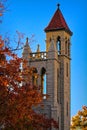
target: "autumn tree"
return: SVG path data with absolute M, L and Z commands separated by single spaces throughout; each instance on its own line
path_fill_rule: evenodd
M 77 111 L 79 112 L 74 116 L 73 115 L 72 120 L 71 129 L 74 130 L 77 128 L 80 128 L 82 130 L 87 130 L 87 107 L 85 106 L 83 106 L 81 111 Z
M 48 128 L 52 126 L 57 127 L 57 123 L 52 119 L 48 119 L 46 116 L 41 114 L 34 111 L 35 107 L 36 107 L 41 104 L 42 107 L 42 103 L 43 95 L 40 93 L 39 88 L 40 87 L 34 86 L 32 85 L 30 81 L 33 74 L 33 69 L 35 68 L 29 68 L 31 67 L 27 66 L 27 61 L 24 61 L 22 60 L 24 59 L 20 58 L 15 54 L 10 49 L 5 46 L 4 45 L 4 39 L 3 41 L 1 36 L 0 39 L 0 126 L 5 130 L 17 130 L 21 129 L 22 130 L 31 129 L 33 130 L 35 127 L 35 130 L 39 130 L 44 127 L 44 128 Z M 24 67 L 23 72 L 21 69 L 21 63 L 22 63 L 24 62 Z M 26 84 L 26 78 L 23 77 L 27 77 L 28 78 L 28 82 Z

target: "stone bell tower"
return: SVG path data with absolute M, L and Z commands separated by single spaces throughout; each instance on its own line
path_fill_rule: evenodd
M 49 118 L 53 118 L 57 121 L 59 126 L 59 130 L 70 130 L 70 59 L 71 61 L 70 54 L 70 48 L 71 44 L 70 39 L 72 35 L 72 33 L 69 28 L 62 14 L 58 3 L 58 8 L 54 14 L 50 22 L 44 31 L 46 32 L 46 51 L 42 52 L 40 50 L 39 44 L 36 52 L 31 52 L 31 50 L 28 44 L 28 38 L 26 44 L 24 47 L 23 56 L 23 58 L 28 60 L 30 66 L 34 66 L 36 70 L 35 72 L 38 73 L 39 76 L 36 80 L 34 76 L 33 79 L 32 83 L 33 82 L 36 83 L 36 84 L 41 86 L 41 92 L 49 95 L 49 97 L 47 100 L 45 96 L 43 99 L 44 107 L 41 111 L 46 114 Z M 51 128 L 51 130 L 56 130 L 53 128 Z M 35 80 L 36 82 L 33 81 Z

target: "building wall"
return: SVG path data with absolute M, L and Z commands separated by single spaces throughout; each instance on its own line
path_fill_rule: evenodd
M 34 53 L 34 58 L 33 56 L 33 52 L 31 55 L 31 52 L 27 54 L 27 50 L 26 53 L 23 53 L 23 57 L 28 57 L 24 55 L 29 55 L 29 59 L 28 60 L 29 66 L 34 67 L 36 68 L 39 76 L 38 77 L 38 85 L 41 85 L 41 70 L 43 67 L 46 71 L 46 91 L 49 96 L 49 98 L 47 99 L 43 99 L 44 107 L 44 109 L 41 109 L 41 112 L 46 114 L 49 118 L 53 118 L 58 122 L 59 126 L 59 130 L 70 130 L 70 56 L 68 53 L 68 45 L 67 48 L 67 54 L 66 51 L 66 45 L 65 47 L 66 40 L 67 38 L 67 43 L 70 44 L 70 36 L 67 32 L 60 30 L 62 31 L 47 32 L 46 35 L 46 52 L 44 52 Z M 60 37 L 61 47 L 61 52 L 59 55 L 57 48 L 56 43 L 57 45 L 57 38 Z M 51 130 L 55 130 L 53 127 Z M 43 53 L 43 57 L 42 55 Z M 45 55 L 46 53 L 46 57 Z

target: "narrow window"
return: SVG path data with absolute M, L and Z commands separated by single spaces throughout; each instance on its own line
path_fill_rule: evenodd
M 57 41 L 57 46 L 58 54 L 61 54 L 61 45 L 60 36 L 58 36 Z
M 38 76 L 37 73 L 37 69 L 35 67 L 33 70 L 32 83 L 33 85 L 37 85 L 37 80 Z
M 43 90 L 43 94 L 44 94 L 48 93 L 46 91 L 46 74 L 44 74 L 44 85 Z M 43 97 L 46 98 L 46 96 Z
M 65 53 L 67 56 L 67 41 L 65 41 Z
M 65 38 L 65 55 L 69 54 L 68 53 L 68 41 L 66 36 Z
M 51 37 L 49 41 L 51 42 Z
M 41 71 L 41 93 L 45 95 L 46 95 L 47 91 L 46 93 L 47 90 L 46 89 L 46 72 L 45 68 L 42 68 Z M 46 99 L 46 96 L 44 96 L 43 99 Z
M 57 69 L 57 101 L 59 104 L 59 69 Z
M 70 41 L 68 39 L 68 56 L 70 56 Z
M 67 105 L 66 103 L 67 107 L 66 105 L 67 108 L 66 107 L 67 112 L 67 113 L 66 113 L 68 117 L 68 103 L 67 101 Z
M 68 63 L 66 63 L 66 75 L 68 78 Z

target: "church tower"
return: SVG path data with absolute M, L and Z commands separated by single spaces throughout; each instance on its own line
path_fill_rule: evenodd
M 57 99 L 59 107 L 58 108 L 58 112 L 60 108 L 60 112 L 62 114 L 58 116 L 58 119 L 60 123 L 61 121 L 60 128 L 62 130 L 69 130 L 70 122 L 70 46 L 71 46 L 70 42 L 70 38 L 72 35 L 72 33 L 69 28 L 62 14 L 58 3 L 58 8 L 55 13 L 47 27 L 45 28 L 46 36 L 46 51 L 49 52 L 50 44 L 51 46 L 50 42 L 53 36 L 54 40 L 54 43 L 56 47 L 58 56 L 58 60 L 53 62 L 57 62 L 58 65 L 55 65 L 55 73 L 57 73 L 58 74 L 54 76 L 54 81 L 56 84 L 54 92 L 56 91 L 57 93 Z M 57 84 L 56 82 L 57 80 Z
M 43 98 L 44 108 L 41 109 L 42 113 L 43 113 L 49 117 L 49 118 L 53 118 L 57 121 L 59 126 L 59 130 L 70 130 L 70 88 L 70 59 L 71 61 L 70 52 L 71 51 L 70 48 L 71 44 L 70 40 L 72 35 L 72 33 L 69 28 L 62 14 L 58 3 L 58 8 L 54 14 L 50 22 L 44 31 L 46 32 L 46 51 L 42 52 L 40 50 L 39 44 L 36 52 L 31 52 L 31 50 L 29 46 L 27 44 L 24 46 L 23 57 L 27 60 L 28 60 L 30 66 L 34 66 L 36 70 L 36 72 L 39 75 L 37 79 L 36 80 L 34 76 L 33 79 L 33 83 L 35 79 L 35 81 L 36 85 L 40 85 L 41 87 L 41 92 L 49 95 L 49 97 L 47 100 L 46 97 Z M 27 45 L 29 49 L 28 50 L 30 51 L 26 51 L 26 50 Z M 53 128 L 51 128 L 51 130 L 56 130 Z M 27 41 L 26 43 L 28 42 L 28 38 Z M 29 55 L 28 57 L 26 56 Z

